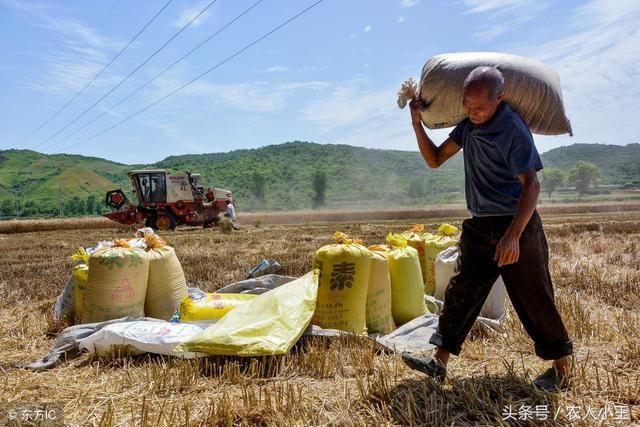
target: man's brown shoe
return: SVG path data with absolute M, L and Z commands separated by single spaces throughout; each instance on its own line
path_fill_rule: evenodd
M 534 386 L 541 391 L 546 392 L 552 392 L 566 390 L 568 387 L 569 380 L 569 376 L 565 373 L 556 369 L 555 367 L 551 367 L 543 373 L 536 378 L 533 382 Z

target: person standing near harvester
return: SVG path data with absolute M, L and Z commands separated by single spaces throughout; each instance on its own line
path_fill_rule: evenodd
M 239 228 L 236 222 L 237 218 L 234 203 L 233 205 L 233 200 L 228 199 L 225 201 L 226 207 L 226 212 L 224 216 L 230 219 L 231 223 L 232 223 L 233 229 L 238 230 Z
M 451 279 L 446 290 L 444 306 L 437 331 L 429 341 L 437 347 L 434 357 L 421 358 L 403 354 L 403 361 L 410 367 L 438 379 L 444 379 L 450 354 L 459 355 L 463 343 L 478 315 L 498 275 L 502 276 L 509 296 L 517 314 L 535 345 L 535 353 L 544 360 L 553 360 L 553 366 L 534 380 L 535 386 L 544 391 L 551 391 L 566 386 L 570 370 L 570 356 L 573 351 L 573 346 L 554 301 L 554 292 L 548 266 L 548 247 L 541 221 L 536 209 L 540 187 L 536 173 L 543 167 L 527 123 L 504 102 L 504 79 L 500 71 L 493 67 L 478 67 L 469 74 L 464 83 L 463 102 L 469 117 L 456 126 L 444 143 L 438 147 L 428 137 L 421 122 L 422 101 L 418 95 L 410 103 L 413 126 L 421 154 L 430 167 L 437 168 L 459 151 L 464 149 L 465 191 L 467 206 L 473 217 L 463 221 L 459 245 L 460 253 L 458 273 Z

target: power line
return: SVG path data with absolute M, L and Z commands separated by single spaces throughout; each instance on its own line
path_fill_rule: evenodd
M 71 104 L 76 99 L 114 62 L 149 26 L 168 6 L 173 0 L 168 0 L 162 7 L 144 26 L 100 71 L 77 93 L 65 104 L 60 108 L 50 117 L 46 121 L 33 131 L 18 141 L 10 146 L 14 146 L 22 142 L 32 136 L 48 124 Z
M 175 94 L 234 58 L 263 40 L 269 36 L 315 7 L 324 0 L 319 0 L 314 3 L 257 39 L 238 51 L 181 86 L 131 115 L 122 120 L 83 140 L 65 147 L 61 150 L 66 150 L 95 138 L 124 123 Z
M 83 125 L 79 128 L 50 145 L 49 148 L 50 148 L 66 140 L 84 129 L 129 99 L 145 87 L 154 81 L 211 40 L 233 24 L 254 8 L 265 0 L 258 0 L 252 5 L 211 35 L 197 45 L 152 78 L 144 83 L 128 95 L 106 110 Z
M 35 146 L 31 149 L 36 149 L 57 136 L 89 112 L 103 100 L 116 90 L 134 74 L 139 70 L 186 29 L 212 6 L 218 0 L 213 0 L 206 5 L 199 13 L 173 35 L 162 45 L 158 48 L 147 58 L 117 84 L 105 94 L 70 122 L 60 129 L 58 131 Z

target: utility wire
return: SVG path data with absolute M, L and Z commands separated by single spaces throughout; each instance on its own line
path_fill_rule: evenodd
M 186 24 L 182 27 L 163 44 L 158 48 L 147 58 L 110 90 L 67 124 L 52 135 L 31 148 L 36 149 L 57 136 L 81 118 L 95 107 L 103 100 L 116 90 L 134 74 L 139 70 L 185 30 L 196 20 L 210 8 L 218 0 L 213 0 Z
M 65 104 L 36 129 L 10 146 L 14 146 L 22 142 L 32 136 L 48 124 L 72 103 L 76 99 L 114 62 L 149 26 L 168 6 L 173 0 L 168 0 L 162 7 L 144 26 L 100 71 L 77 93 Z
M 108 127 L 84 139 L 63 148 L 62 150 L 66 150 L 93 139 L 128 121 L 180 91 L 231 60 L 271 35 L 299 17 L 305 14 L 323 1 L 324 0 L 319 0 L 314 3 L 300 12 L 244 47 L 191 80 L 150 104 L 131 115 Z
M 83 125 L 79 128 L 50 145 L 48 149 L 68 139 L 84 129 L 129 99 L 134 95 L 161 76 L 171 69 L 194 52 L 203 46 L 215 37 L 233 24 L 254 8 L 265 0 L 258 0 L 252 5 L 211 35 L 197 45 L 152 78 L 144 83 L 128 95 L 106 110 Z

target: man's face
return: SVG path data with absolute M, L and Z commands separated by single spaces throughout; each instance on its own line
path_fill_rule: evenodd
M 496 98 L 491 97 L 489 90 L 484 88 L 470 87 L 465 91 L 463 99 L 463 104 L 467 112 L 471 122 L 475 125 L 482 125 L 488 122 L 495 112 L 503 98 L 503 94 L 499 94 Z

